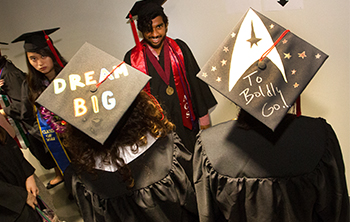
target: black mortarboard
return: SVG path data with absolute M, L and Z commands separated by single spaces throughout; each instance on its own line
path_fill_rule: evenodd
M 59 28 L 60 27 L 57 28 L 49 29 L 32 32 L 26 33 L 23 34 L 11 42 L 14 43 L 24 41 L 24 47 L 26 52 L 37 51 L 35 50 L 41 49 L 47 46 L 48 46 L 47 39 L 45 38 L 45 34 L 48 35 L 49 35 L 58 30 Z
M 73 57 L 65 67 L 47 88 L 39 97 L 36 102 L 43 106 L 103 145 L 123 115 L 128 109 L 136 97 L 150 79 L 150 77 L 88 43 L 85 43 Z M 111 76 L 107 77 L 111 72 Z
M 165 0 L 140 0 L 142 1 L 137 1 L 133 6 L 129 13 L 127 14 L 126 18 L 130 18 L 129 17 L 130 12 L 132 16 L 136 16 L 141 17 L 147 15 L 152 14 L 156 12 L 163 12 L 163 8 L 162 5 L 167 1 Z
M 0 44 L 4 45 L 8 45 L 8 43 L 2 42 L 0 42 Z
M 246 111 L 273 130 L 274 130 L 284 116 L 327 58 L 328 56 L 318 49 L 282 27 L 273 21 L 252 9 L 249 9 L 245 15 L 226 38 L 217 50 L 205 65 L 197 76 Z

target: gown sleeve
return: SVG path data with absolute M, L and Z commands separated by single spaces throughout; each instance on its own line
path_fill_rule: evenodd
M 210 222 L 225 221 L 221 214 L 216 202 L 215 198 L 211 192 L 210 187 L 210 179 L 211 181 L 210 169 L 208 166 L 210 164 L 206 156 L 202 146 L 201 135 L 201 130 L 197 136 L 197 140 L 195 146 L 195 150 L 193 156 L 193 172 L 194 184 L 196 192 L 197 203 L 198 205 L 199 217 L 201 222 Z
M 21 89 L 22 83 L 26 77 L 24 73 L 16 67 L 10 62 L 7 62 L 6 67 L 5 65 L 4 70 L 1 78 L 4 79 L 4 86 L 2 87 L 5 93 L 10 97 L 12 102 L 11 102 L 9 106 L 3 108 L 6 114 L 17 120 L 20 119 L 21 109 Z

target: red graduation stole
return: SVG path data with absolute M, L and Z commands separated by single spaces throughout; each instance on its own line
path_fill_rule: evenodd
M 169 49 L 164 51 L 164 54 L 168 53 L 170 55 L 163 55 L 170 57 L 171 68 L 173 72 L 174 80 L 181 110 L 183 125 L 188 128 L 192 130 L 195 117 L 193 110 L 191 99 L 191 93 L 187 79 L 186 74 L 184 59 L 182 52 L 179 46 L 173 39 L 166 37 L 163 47 L 168 47 Z M 146 57 L 148 56 L 153 65 L 154 63 L 150 57 L 149 53 L 146 52 L 148 46 L 146 44 L 143 39 L 141 42 L 142 46 L 141 51 L 138 47 L 134 47 L 131 52 L 130 60 L 133 67 L 146 74 L 148 74 L 147 61 Z M 165 83 L 169 85 L 169 83 L 165 79 L 169 79 L 170 73 L 164 73 L 169 76 L 162 76 L 156 67 L 155 67 L 159 75 L 161 76 Z M 150 85 L 148 82 L 144 90 L 150 93 Z M 168 60 L 165 58 L 165 62 Z M 167 64 L 164 65 L 166 68 Z

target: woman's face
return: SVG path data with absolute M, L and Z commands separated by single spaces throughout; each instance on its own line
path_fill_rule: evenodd
M 38 71 L 46 75 L 53 71 L 54 69 L 54 64 L 52 59 L 50 58 L 52 57 L 42 55 L 34 52 L 27 52 L 27 57 L 31 65 Z

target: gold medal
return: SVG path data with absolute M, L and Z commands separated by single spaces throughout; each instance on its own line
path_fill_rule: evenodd
M 169 96 L 173 94 L 174 92 L 174 90 L 169 84 L 166 90 L 167 95 L 169 95 Z

